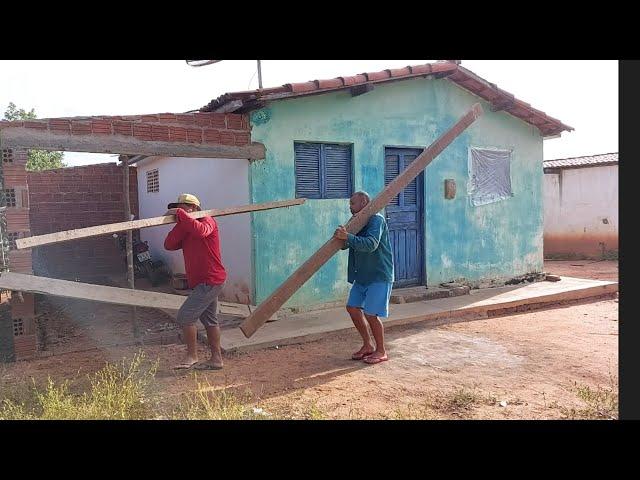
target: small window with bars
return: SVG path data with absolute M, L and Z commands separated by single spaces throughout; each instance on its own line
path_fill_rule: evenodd
M 146 172 L 147 184 L 147 193 L 154 193 L 159 192 L 159 173 L 158 169 L 153 169 L 155 170 L 150 170 Z
M 13 321 L 13 326 L 14 336 L 18 336 L 26 334 L 25 333 L 24 324 L 23 319 L 19 318 L 14 318 Z
M 17 250 L 16 241 L 19 237 L 20 238 L 18 232 L 7 232 L 7 237 L 10 251 L 11 250 Z
M 3 191 L 6 201 L 6 206 L 9 207 L 16 207 L 16 194 L 15 189 L 11 188 L 10 189 L 6 189 Z
M 3 163 L 8 163 L 13 162 L 13 150 L 11 149 L 2 149 L 2 159 Z

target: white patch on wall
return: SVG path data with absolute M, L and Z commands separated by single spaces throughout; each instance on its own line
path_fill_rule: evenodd
M 468 194 L 472 205 L 476 206 L 489 204 L 512 197 L 513 195 L 511 185 L 510 169 L 512 154 L 512 150 L 505 150 L 488 148 L 470 147 L 468 157 L 468 169 L 469 173 Z
M 441 254 L 441 258 L 442 266 L 445 268 L 451 268 L 453 265 L 453 263 L 445 254 Z
M 203 209 L 222 208 L 249 204 L 248 161 L 235 159 L 189 158 L 149 157 L 139 161 L 137 171 L 140 218 L 148 218 L 164 215 L 170 202 L 175 202 L 181 193 L 191 193 L 196 195 L 202 203 Z M 252 288 L 251 267 L 251 215 L 245 214 L 219 217 L 215 218 L 220 230 L 220 243 L 222 259 L 227 271 L 227 281 L 221 300 L 243 303 L 249 301 Z M 163 225 L 139 230 L 142 240 L 148 241 L 153 257 L 164 261 L 173 273 L 185 273 L 182 251 L 168 251 L 164 249 L 164 240 L 174 225 Z M 156 175 L 163 178 L 162 190 L 147 193 L 148 180 Z

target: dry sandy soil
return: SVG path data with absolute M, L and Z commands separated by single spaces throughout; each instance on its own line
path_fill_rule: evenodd
M 430 327 L 427 323 L 388 329 L 386 337 L 390 360 L 377 366 L 350 360 L 351 353 L 359 348 L 357 332 L 329 335 L 321 341 L 242 354 L 226 355 L 224 370 L 207 372 L 175 371 L 171 367 L 179 361 L 184 350 L 182 345 L 144 346 L 146 357 L 160 362 L 156 378 L 167 403 L 196 388 L 196 382 L 206 380 L 214 389 L 224 389 L 240 395 L 251 394 L 247 402 L 277 415 L 281 412 L 300 418 L 329 418 L 520 419 L 617 418 L 617 409 L 603 408 L 604 399 L 617 398 L 618 378 L 618 304 L 616 299 L 583 303 L 514 315 Z M 49 375 L 56 379 L 71 378 L 98 370 L 107 362 L 133 356 L 139 347 L 101 347 L 88 351 L 60 354 L 5 366 L 0 373 L 5 384 L 32 376 L 38 380 Z M 75 345 L 92 346 L 116 324 L 120 325 L 121 339 L 129 330 L 126 309 L 104 306 L 105 310 L 84 312 L 101 320 L 90 325 L 77 323 L 71 330 L 79 330 Z M 545 271 L 553 274 L 617 281 L 618 263 L 610 261 L 553 261 L 545 263 Z M 152 312 L 145 312 L 144 328 L 153 328 Z M 101 322 L 109 310 L 110 325 Z M 155 323 L 167 323 L 167 318 L 158 318 Z M 202 346 L 201 357 L 207 356 Z

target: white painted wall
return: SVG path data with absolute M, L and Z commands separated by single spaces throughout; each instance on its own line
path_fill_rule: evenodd
M 600 242 L 605 243 L 605 250 L 618 249 L 618 165 L 569 169 L 562 170 L 558 173 L 544 174 L 544 219 L 545 253 L 570 253 L 570 249 L 576 251 L 571 253 L 589 253 L 587 251 L 598 250 Z
M 139 208 L 141 218 L 160 216 L 166 212 L 168 203 L 175 202 L 180 193 L 192 193 L 198 197 L 203 209 L 219 208 L 249 204 L 248 168 L 249 160 L 164 157 L 149 157 L 137 163 Z M 242 303 L 251 303 L 251 267 L 250 214 L 216 217 L 220 230 L 222 259 L 227 271 L 227 284 L 220 298 L 230 301 Z M 154 258 L 162 259 L 166 262 L 173 273 L 184 273 L 184 263 L 181 251 L 173 252 L 166 251 L 163 246 L 166 236 L 172 227 L 168 225 L 141 229 L 141 239 L 148 242 Z M 147 194 L 146 172 L 157 168 L 159 172 L 159 192 Z

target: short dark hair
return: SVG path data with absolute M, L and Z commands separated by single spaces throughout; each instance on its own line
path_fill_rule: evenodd
M 369 203 L 370 201 L 370 196 L 364 191 L 357 191 L 351 196 L 355 196 L 364 197 L 366 201 L 366 203 Z

